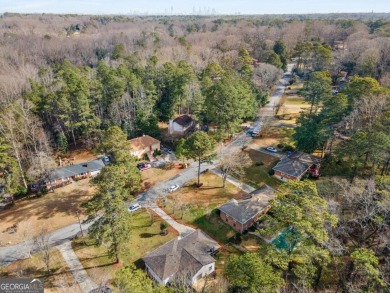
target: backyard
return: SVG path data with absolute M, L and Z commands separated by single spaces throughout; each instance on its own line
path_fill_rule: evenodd
M 104 283 L 111 280 L 114 276 L 115 272 L 123 265 L 133 263 L 142 268 L 142 264 L 140 260 L 142 256 L 178 236 L 178 232 L 169 226 L 168 229 L 168 234 L 164 236 L 160 235 L 160 224 L 163 220 L 155 214 L 151 212 L 152 220 L 150 214 L 143 209 L 133 214 L 132 220 L 129 224 L 132 228 L 130 240 L 126 245 L 125 252 L 120 257 L 122 263 L 116 264 L 113 258 L 109 257 L 106 247 L 102 246 L 99 247 L 95 246 L 93 240 L 88 238 L 80 238 L 75 240 L 72 245 L 74 250 L 80 261 L 93 281 L 98 284 Z

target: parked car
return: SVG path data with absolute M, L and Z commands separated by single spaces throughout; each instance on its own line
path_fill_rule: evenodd
M 144 162 L 143 163 L 139 163 L 137 164 L 137 168 L 142 171 L 146 170 L 152 167 L 150 163 Z
M 272 147 L 267 147 L 266 150 L 274 153 L 277 153 L 277 149 L 276 149 Z
M 131 204 L 128 208 L 129 213 L 130 212 L 134 212 L 142 208 L 140 204 L 136 203 L 133 203 L 135 204 Z
M 179 189 L 180 186 L 176 184 L 171 186 L 168 188 L 168 190 L 170 193 L 175 191 L 175 190 Z

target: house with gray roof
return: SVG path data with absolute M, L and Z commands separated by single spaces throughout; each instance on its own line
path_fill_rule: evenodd
M 190 286 L 201 278 L 214 272 L 215 270 L 215 259 L 210 255 L 220 247 L 218 243 L 205 234 L 205 233 L 198 229 L 183 237 L 176 238 L 152 251 L 142 258 L 145 264 L 146 269 L 149 275 L 159 283 L 165 285 L 178 279 L 183 280 L 184 277 L 186 281 Z
M 59 168 L 53 170 L 49 172 L 47 176 L 38 182 L 31 185 L 31 191 L 37 191 L 44 187 L 52 189 L 66 185 L 80 179 L 97 176 L 108 162 L 103 159 L 94 160 L 78 164 L 73 164 Z
M 300 180 L 307 172 L 311 173 L 313 177 L 319 177 L 319 171 L 321 159 L 315 156 L 305 153 L 297 151 L 287 156 L 283 157 L 272 169 L 275 171 L 274 176 L 281 180 L 285 181 L 292 180 Z
M 242 233 L 250 227 L 255 224 L 256 221 L 270 209 L 269 201 L 276 197 L 275 190 L 267 185 L 263 185 L 263 186 L 247 195 L 242 199 L 238 200 L 233 199 L 219 207 L 220 215 L 221 219 L 235 230 L 238 232 Z

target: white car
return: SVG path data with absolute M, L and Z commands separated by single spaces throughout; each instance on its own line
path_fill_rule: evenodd
M 179 185 L 175 184 L 175 185 L 170 186 L 168 190 L 170 193 L 175 191 L 175 190 L 179 189 Z
M 136 203 L 135 204 L 131 204 L 128 208 L 129 213 L 130 212 L 134 212 L 142 208 L 140 204 Z
M 266 150 L 272 152 L 277 153 L 277 149 L 276 149 L 272 147 L 267 147 Z

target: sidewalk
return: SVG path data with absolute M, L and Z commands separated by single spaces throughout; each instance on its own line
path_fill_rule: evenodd
M 76 281 L 80 287 L 82 292 L 87 293 L 94 289 L 98 287 L 89 277 L 87 273 L 84 269 L 77 256 L 73 250 L 71 245 L 71 241 L 68 241 L 56 247 L 61 253 L 63 257 L 68 265 Z
M 176 230 L 178 231 L 181 236 L 183 236 L 195 230 L 191 227 L 181 224 L 177 222 L 163 211 L 163 210 L 155 205 L 149 207 L 155 212 L 165 221 Z

